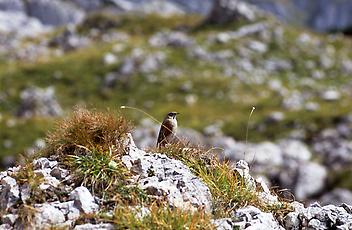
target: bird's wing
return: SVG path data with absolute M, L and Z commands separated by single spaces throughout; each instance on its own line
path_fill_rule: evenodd
M 167 120 L 163 122 L 161 127 L 159 133 L 157 141 L 157 145 L 162 145 L 162 146 L 166 144 L 166 139 L 171 133 L 172 135 L 172 125 L 170 121 Z

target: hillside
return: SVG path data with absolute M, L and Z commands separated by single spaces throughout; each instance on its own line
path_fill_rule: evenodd
M 132 106 L 143 110 L 160 120 L 169 111 L 180 111 L 179 123 L 182 128 L 192 128 L 185 134 L 210 146 L 224 149 L 218 156 L 235 161 L 242 158 L 248 145 L 244 146 L 249 115 L 253 106 L 255 110 L 248 124 L 248 140 L 250 148 L 246 160 L 254 165 L 254 171 L 267 177 L 271 184 L 289 188 L 303 200 L 315 200 L 337 188 L 342 189 L 351 197 L 352 182 L 349 176 L 352 162 L 351 143 L 352 130 L 351 107 L 352 41 L 344 36 L 315 34 L 306 30 L 281 23 L 271 16 L 254 13 L 255 17 L 218 25 L 203 23 L 204 18 L 194 15 L 179 15 L 164 17 L 156 15 L 112 14 L 105 12 L 91 14 L 76 26 L 66 26 L 48 31 L 35 37 L 17 37 L 13 34 L 6 34 L 1 42 L 0 67 L 0 156 L 3 168 L 12 165 L 19 154 L 27 156 L 45 146 L 44 137 L 47 130 L 51 130 L 56 120 L 70 113 L 75 105 L 81 105 L 101 109 L 109 108 L 113 111 L 119 111 L 134 122 L 143 137 L 137 145 L 147 138 L 155 143 L 152 132 L 157 124 L 148 125 L 147 116 L 135 110 L 119 110 L 121 105 Z M 305 155 L 295 148 L 292 154 L 284 151 L 292 139 L 304 147 Z M 291 181 L 291 172 L 295 175 L 319 175 L 306 180 Z M 318 181 L 316 188 L 311 191 L 304 189 L 314 181 Z M 262 141 L 270 141 L 270 145 L 263 145 Z
M 314 204 L 306 208 L 301 203 L 286 200 L 275 195 L 261 178 L 254 179 L 249 173 L 248 163 L 242 160 L 234 164 L 219 161 L 211 150 L 189 147 L 186 143 L 180 142 L 146 152 L 137 148 L 130 133 L 131 129 L 130 123 L 122 116 L 109 112 L 90 111 L 80 108 L 75 111 L 72 116 L 57 124 L 56 128 L 47 137 L 47 147 L 36 154 L 34 158 L 21 165 L 9 169 L 0 173 L 0 229 L 161 229 L 301 229 L 306 227 L 310 229 L 328 229 L 332 226 L 338 229 L 347 229 L 352 226 L 352 207 L 346 204 L 339 206 Z

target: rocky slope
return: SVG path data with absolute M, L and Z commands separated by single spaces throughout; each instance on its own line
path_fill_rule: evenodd
M 62 160 L 56 161 L 54 155 L 48 158 L 39 158 L 25 165 L 14 167 L 0 173 L 0 204 L 2 216 L 0 220 L 0 229 L 45 229 L 50 228 L 85 229 L 113 229 L 120 226 L 132 227 L 125 223 L 117 222 L 113 224 L 118 218 L 119 203 L 107 206 L 108 199 L 94 194 L 86 187 L 74 182 L 75 176 L 73 172 L 62 165 Z M 123 164 L 119 167 L 126 167 L 131 174 L 129 186 L 136 186 L 154 199 L 161 199 L 165 201 L 164 206 L 191 212 L 201 210 L 209 214 L 213 212 L 215 200 L 206 184 L 179 160 L 172 159 L 162 153 L 155 153 L 142 151 L 135 146 L 132 138 L 130 134 L 125 141 L 125 151 L 121 159 Z M 231 229 L 235 228 L 242 229 L 301 229 L 305 227 L 312 229 L 347 229 L 352 227 L 352 207 L 345 204 L 339 206 L 314 204 L 306 208 L 298 202 L 294 202 L 288 205 L 294 210 L 287 213 L 279 222 L 272 213 L 263 211 L 250 205 L 234 209 L 227 218 L 210 219 L 209 225 L 194 225 L 189 229 Z M 282 205 L 276 196 L 272 194 L 265 183 L 250 177 L 248 165 L 245 161 L 239 161 L 232 170 L 237 171 L 245 182 L 244 186 L 252 193 L 257 193 L 264 204 L 278 206 Z M 124 208 L 124 213 L 130 213 L 141 221 L 151 215 L 152 208 L 139 203 Z M 25 170 L 33 170 L 32 178 L 23 177 Z M 32 180 L 40 178 L 35 187 Z M 160 226 L 154 223 L 150 228 Z M 163 217 L 158 215 L 157 219 Z
M 73 105 L 81 104 L 101 108 L 109 107 L 114 110 L 122 105 L 136 106 L 161 120 L 166 112 L 175 110 L 181 112 L 178 123 L 183 127 L 187 127 L 183 133 L 196 144 L 217 148 L 220 156 L 235 162 L 243 158 L 251 165 L 252 173 L 263 176 L 272 185 L 287 188 L 301 201 L 321 201 L 325 204 L 351 202 L 351 109 L 351 75 L 352 71 L 351 40 L 342 36 L 325 36 L 285 25 L 255 9 L 244 4 L 237 8 L 225 7 L 227 21 L 209 21 L 205 24 L 202 18 L 187 15 L 164 17 L 153 15 L 117 15 L 107 12 L 96 14 L 78 8 L 77 15 L 86 14 L 84 19 L 79 17 L 69 25 L 56 30 L 50 25 L 40 25 L 44 35 L 27 37 L 27 32 L 35 34 L 39 19 L 29 20 L 27 16 L 15 13 L 21 17 L 19 24 L 5 16 L 12 29 L 3 32 L 0 40 L 0 157 L 3 168 L 13 165 L 18 153 L 32 154 L 45 147 L 44 134 L 53 124 L 57 118 L 72 110 Z M 137 145 L 142 148 L 153 146 L 158 126 L 146 120 L 134 133 Z M 120 111 L 136 121 L 142 120 L 147 115 L 131 110 Z M 25 11 L 20 1 L 0 1 L 14 4 L 6 9 Z M 55 5 L 60 1 L 27 1 L 31 4 L 38 4 Z M 257 107 L 248 123 L 248 118 L 252 105 Z M 65 1 L 64 5 L 70 8 L 74 2 Z M 33 23 L 33 27 L 26 27 L 27 23 Z M 247 124 L 249 132 L 248 139 L 246 134 Z M 234 16 L 239 20 L 231 22 Z

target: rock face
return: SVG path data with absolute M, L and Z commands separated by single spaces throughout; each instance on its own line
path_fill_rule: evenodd
M 331 229 L 332 227 L 336 229 L 350 229 L 352 226 L 352 219 L 351 206 L 345 205 L 338 206 L 329 205 L 321 207 L 319 204 L 314 204 L 306 208 L 300 203 L 294 201 L 293 206 L 295 210 L 292 212 L 288 213 L 284 219 L 284 226 L 281 226 L 271 213 L 266 213 L 253 206 L 248 206 L 234 211 L 233 218 L 218 219 L 213 222 L 218 230 L 243 229 L 302 229 Z
M 223 24 L 231 22 L 238 20 L 245 20 L 254 21 L 258 15 L 260 13 L 257 11 L 251 6 L 239 0 L 216 0 L 214 3 L 213 7 L 205 23 Z
M 26 0 L 25 3 L 25 7 L 27 12 L 29 16 L 39 19 L 43 24 L 57 26 L 64 25 L 72 23 L 75 24 L 81 21 L 84 17 L 84 13 L 73 5 L 66 1 L 54 0 Z
M 0 10 L 5 11 L 20 11 L 24 10 L 24 5 L 22 0 L 4 0 L 0 1 Z
M 284 228 L 278 224 L 274 217 L 271 213 L 267 213 L 263 212 L 257 208 L 252 206 L 247 206 L 247 207 L 239 209 L 235 211 L 232 218 L 217 219 L 213 222 L 217 229 L 218 230 L 246 229 L 264 229 L 283 230 Z
M 70 193 L 70 197 L 69 198 L 74 200 L 74 205 L 80 209 L 83 213 L 88 214 L 94 213 L 98 210 L 99 206 L 95 203 L 94 197 L 92 196 L 87 188 L 83 186 L 81 186 L 76 188 Z
M 284 1 L 274 0 L 265 1 L 257 0 L 250 0 L 249 2 L 256 5 L 261 8 L 267 11 L 271 12 L 280 18 L 286 21 L 291 21 L 303 23 L 312 28 L 319 31 L 342 31 L 347 29 L 351 27 L 352 17 L 350 13 L 352 9 L 352 5 L 350 1 L 346 0 L 339 1 L 335 0 L 331 1 L 327 0 L 307 1 L 297 0 Z M 297 17 L 298 14 L 301 17 Z

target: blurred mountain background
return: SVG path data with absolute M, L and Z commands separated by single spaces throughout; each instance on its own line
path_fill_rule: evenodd
M 350 36 L 352 27 L 352 2 L 347 0 L 318 0 L 314 1 L 292 0 L 253 0 L 247 1 L 227 0 L 0 0 L 0 162 L 2 168 L 11 166 L 18 160 L 34 153 L 45 146 L 45 134 L 52 129 L 56 121 L 71 113 L 75 106 L 79 106 L 116 111 L 124 114 L 134 122 L 136 127 L 133 134 L 138 146 L 143 148 L 154 147 L 159 126 L 146 115 L 135 110 L 120 110 L 121 105 L 133 106 L 144 110 L 161 121 L 167 111 L 178 111 L 180 129 L 177 135 L 199 145 L 217 148 L 213 150 L 219 157 L 233 161 L 245 158 L 250 163 L 254 172 L 275 187 L 289 189 L 277 191 L 288 197 L 309 202 L 318 200 L 324 204 L 345 202 L 352 204 L 352 74 L 352 41 Z M 252 106 L 256 108 L 249 121 Z

